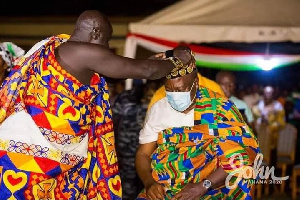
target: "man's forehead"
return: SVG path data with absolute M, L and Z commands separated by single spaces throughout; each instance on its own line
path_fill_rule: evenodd
M 232 81 L 233 80 L 231 76 L 227 75 L 225 75 L 221 77 L 220 80 L 223 81 Z
M 166 80 L 165 85 L 171 85 L 180 87 L 181 86 L 188 86 L 192 83 L 194 82 L 195 78 L 190 74 L 182 77 L 178 77 L 173 79 L 168 80 L 168 79 Z
M 165 83 L 167 86 L 168 84 L 171 85 L 179 83 L 183 83 L 184 81 L 182 77 L 177 77 L 179 78 L 171 79 L 167 79 Z

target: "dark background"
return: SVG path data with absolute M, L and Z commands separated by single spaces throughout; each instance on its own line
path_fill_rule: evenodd
M 67 0 L 29 1 L 24 1 L 0 0 L 0 7 L 1 9 L 0 16 L 24 16 L 59 15 L 78 15 L 83 11 L 89 9 L 95 9 L 99 10 L 105 14 L 109 16 L 146 16 L 155 12 L 179 0 Z

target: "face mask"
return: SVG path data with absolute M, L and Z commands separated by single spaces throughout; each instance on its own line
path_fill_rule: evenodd
M 194 84 L 194 82 L 190 90 L 191 91 L 183 92 L 172 92 L 166 91 L 166 96 L 169 103 L 172 107 L 174 109 L 180 112 L 182 112 L 186 110 L 192 103 L 195 97 L 194 97 L 192 101 L 190 95 Z

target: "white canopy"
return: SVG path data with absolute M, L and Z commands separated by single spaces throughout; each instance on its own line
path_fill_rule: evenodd
M 195 43 L 230 42 L 235 42 L 239 43 L 244 42 L 248 43 L 259 42 L 278 42 L 285 41 L 300 42 L 300 17 L 298 13 L 300 10 L 300 0 L 182 0 L 136 23 L 129 23 L 129 29 L 130 33 L 126 40 L 124 56 L 134 58 L 136 54 L 136 47 L 140 45 L 155 52 L 160 52 L 174 47 L 182 42 L 188 44 Z M 239 64 L 244 63 L 248 63 L 255 66 L 258 60 L 248 57 L 233 57 L 234 53 L 228 53 L 217 55 L 208 52 L 200 48 L 199 51 L 195 50 L 197 60 L 218 64 L 223 63 L 235 63 Z M 292 55 L 294 56 L 283 55 L 279 62 L 286 63 L 299 61 L 300 55 Z M 127 90 L 131 88 L 131 80 L 127 80 L 126 85 Z
M 299 15 L 300 5 L 300 0 L 182 0 L 175 4 L 170 6 L 163 10 L 154 14 L 139 22 L 130 24 L 129 29 L 132 33 L 167 39 L 173 41 L 191 43 L 228 41 L 235 42 L 270 42 L 287 41 L 300 42 L 300 19 Z

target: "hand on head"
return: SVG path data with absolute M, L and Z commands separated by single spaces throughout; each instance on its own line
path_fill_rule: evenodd
M 188 64 L 190 63 L 193 56 L 192 55 L 190 48 L 186 46 L 177 46 L 177 47 L 173 49 L 171 54 L 172 54 L 173 57 L 176 57 L 181 60 L 184 65 Z M 161 52 L 159 53 L 158 53 L 148 58 L 150 59 L 166 59 L 167 57 L 166 52 Z
M 189 47 L 185 46 L 177 46 L 177 47 L 173 49 L 173 53 L 174 57 L 176 57 L 180 59 L 184 65 L 185 65 L 190 63 L 193 56 L 192 57 L 192 53 Z

